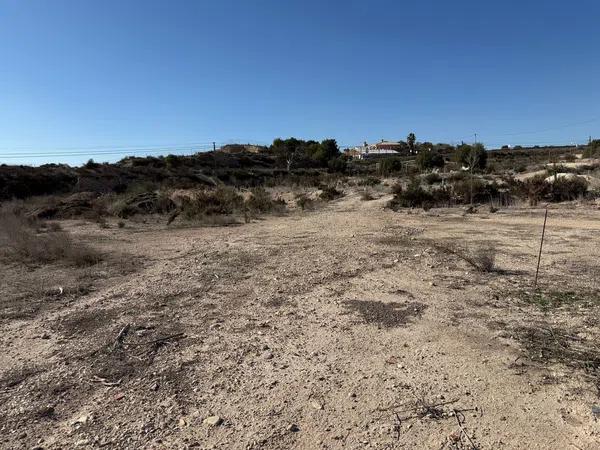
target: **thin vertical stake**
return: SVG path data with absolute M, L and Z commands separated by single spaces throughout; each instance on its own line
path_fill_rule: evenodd
M 546 224 L 547 220 L 548 213 L 548 209 L 546 206 L 543 228 L 540 245 L 538 257 L 537 267 L 536 272 L 534 284 L 534 290 L 537 289 L 537 284 L 540 265 L 542 251 L 545 233 Z

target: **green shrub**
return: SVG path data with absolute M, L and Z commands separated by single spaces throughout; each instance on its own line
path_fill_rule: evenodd
M 345 173 L 347 169 L 347 161 L 345 157 L 341 156 L 333 159 L 330 159 L 327 163 L 328 168 L 330 172 L 339 173 Z
M 377 177 L 369 176 L 368 177 L 362 178 L 358 180 L 357 185 L 360 186 L 373 186 L 377 185 L 381 183 L 381 179 Z
M 586 158 L 590 158 L 599 157 L 600 155 L 600 140 L 596 139 L 597 140 L 592 140 L 585 149 L 583 153 L 583 157 Z
M 450 175 L 446 178 L 450 182 L 467 179 L 469 177 L 469 173 L 465 171 L 459 170 L 461 171 L 457 171 L 450 173 Z
M 252 188 L 250 196 L 246 199 L 245 204 L 247 210 L 252 213 L 267 213 L 275 211 L 282 211 L 285 207 L 285 201 L 282 199 L 273 199 L 271 195 L 262 187 Z
M 444 167 L 445 162 L 443 157 L 435 151 L 431 150 L 421 150 L 417 155 L 415 161 L 420 170 L 426 170 L 436 168 L 440 168 Z
M 561 177 L 555 180 L 551 185 L 551 201 L 557 202 L 575 200 L 582 197 L 586 194 L 588 187 L 588 183 L 584 178 L 575 176 L 569 178 L 565 177 Z
M 442 181 L 442 177 L 437 173 L 433 172 L 424 176 L 424 180 L 426 184 L 431 185 L 438 183 Z
M 515 182 L 512 186 L 513 193 L 520 198 L 527 198 L 532 206 L 535 205 L 540 201 L 558 202 L 575 200 L 586 195 L 588 187 L 588 183 L 584 178 L 576 176 L 570 177 L 559 177 L 548 183 L 545 175 L 538 175 L 521 182 Z
M 330 201 L 338 198 L 344 196 L 343 192 L 337 190 L 335 187 L 331 186 L 322 186 L 321 188 L 321 192 L 318 197 L 322 200 L 326 201 Z
M 494 183 L 489 184 L 479 178 L 475 178 L 471 179 L 470 177 L 465 179 L 454 181 L 451 185 L 452 195 L 456 203 L 486 202 L 493 198 L 498 196 L 498 186 Z
M 478 143 L 472 145 L 464 144 L 458 146 L 455 155 L 455 159 L 468 169 L 472 166 L 474 170 L 481 170 L 486 168 L 488 154 L 483 145 Z
M 396 186 L 393 199 L 388 202 L 387 207 L 395 210 L 402 207 L 408 207 L 412 208 L 417 207 L 421 207 L 428 209 L 434 205 L 434 198 L 432 194 L 421 187 L 419 180 L 417 178 L 413 178 L 410 182 L 406 189 L 402 189 L 399 184 Z
M 200 191 L 192 198 L 187 198 L 183 200 L 181 207 L 184 216 L 190 219 L 204 216 L 219 215 L 230 215 L 244 210 L 244 199 L 234 188 L 220 185 L 215 190 L 208 190 Z
M 375 199 L 369 189 L 364 189 L 366 190 L 363 190 L 360 196 L 361 200 L 364 201 L 370 201 Z
M 306 210 L 312 209 L 314 206 L 314 201 L 305 194 L 301 194 L 296 196 L 296 203 L 303 211 Z
M 377 164 L 377 171 L 380 176 L 389 176 L 393 174 L 398 173 L 402 171 L 403 165 L 402 160 L 399 158 L 389 157 L 391 158 L 384 158 L 380 160 Z
M 395 195 L 400 195 L 403 191 L 403 186 L 401 182 L 400 181 L 396 181 L 392 186 L 391 189 L 391 193 Z
M 527 168 L 525 165 L 520 165 L 515 168 L 515 172 L 519 173 L 523 173 L 526 172 Z

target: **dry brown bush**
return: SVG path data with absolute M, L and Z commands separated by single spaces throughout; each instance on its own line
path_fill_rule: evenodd
M 300 194 L 296 195 L 296 203 L 303 211 L 305 210 L 309 210 L 314 208 L 315 204 L 314 200 L 309 197 L 305 194 L 301 193 L 303 194 Z
M 262 213 L 283 212 L 286 206 L 284 201 L 281 198 L 273 199 L 270 193 L 266 191 L 263 187 L 257 187 L 252 189 L 249 197 L 245 201 L 245 207 L 251 214 Z
M 13 261 L 32 263 L 41 263 L 64 262 L 71 265 L 82 267 L 96 264 L 102 259 L 99 253 L 85 244 L 74 242 L 66 232 L 49 230 L 45 233 L 38 233 L 33 223 L 22 216 L 2 211 L 0 215 L 0 244 L 5 257 Z
M 361 193 L 360 199 L 361 198 L 362 201 L 369 201 L 374 200 L 374 198 L 370 190 L 366 189 Z
M 435 247 L 439 250 L 449 254 L 455 255 L 472 266 L 478 271 L 483 272 L 492 272 L 496 270 L 495 260 L 497 251 L 492 245 L 482 245 L 469 249 L 461 248 L 455 245 L 439 244 L 435 244 Z
M 217 215 L 231 215 L 243 211 L 244 207 L 244 199 L 234 188 L 226 186 L 218 186 L 216 189 L 199 191 L 193 198 L 184 198 L 181 207 L 182 212 L 184 217 L 188 219 Z

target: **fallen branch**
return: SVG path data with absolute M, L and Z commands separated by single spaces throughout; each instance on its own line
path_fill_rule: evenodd
M 128 323 L 121 329 L 113 345 L 113 351 L 117 349 L 118 348 L 122 347 L 124 341 L 131 327 L 131 323 Z
M 178 333 L 146 342 L 133 344 L 133 343 L 128 345 L 135 346 L 154 345 L 158 345 L 171 340 L 176 340 L 186 338 L 185 333 L 181 332 L 182 333 Z
M 398 441 L 400 440 L 401 430 L 402 421 L 398 413 L 396 411 L 394 414 L 397 421 L 397 423 L 395 426 L 395 428 L 397 435 L 396 437 Z
M 454 409 L 453 411 L 462 435 L 464 435 L 469 442 L 472 450 L 478 450 L 478 448 L 475 444 L 471 438 L 467 433 L 463 426 L 464 418 L 464 416 L 460 410 L 458 410 Z M 461 415 L 463 419 L 463 420 L 460 419 Z
M 119 386 L 123 380 L 119 379 L 119 380 L 115 382 L 111 382 L 104 378 L 96 376 L 93 376 L 93 377 L 92 381 L 98 383 L 99 383 L 105 386 L 112 387 Z

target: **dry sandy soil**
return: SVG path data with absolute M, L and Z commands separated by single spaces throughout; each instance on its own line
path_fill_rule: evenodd
M 96 224 L 62 223 L 73 235 L 114 256 L 110 263 L 90 268 L 66 289 L 66 269 L 4 265 L 0 289 L 0 447 L 8 449 L 108 448 L 181 449 L 397 449 L 595 449 L 600 448 L 600 357 L 598 321 L 600 304 L 600 209 L 588 206 L 553 206 L 550 210 L 540 280 L 543 296 L 531 293 L 544 210 L 519 208 L 465 215 L 458 209 L 394 212 L 383 209 L 386 197 L 364 203 L 355 192 L 316 211 L 267 218 L 240 226 L 169 228 L 162 223 L 130 223 L 124 228 L 99 229 Z M 496 246 L 498 271 L 483 273 L 438 245 L 450 243 L 468 247 Z

